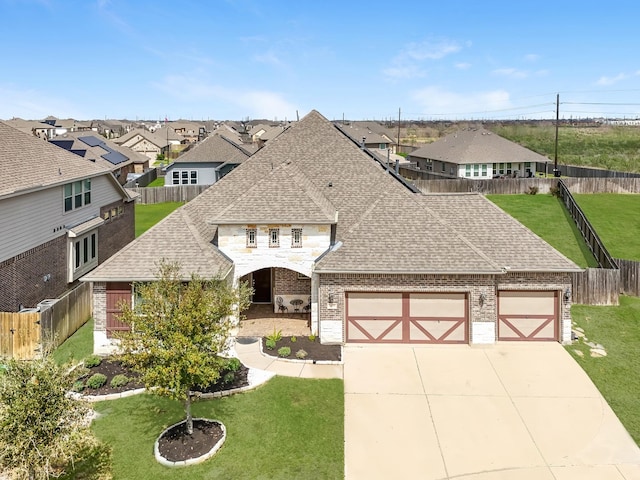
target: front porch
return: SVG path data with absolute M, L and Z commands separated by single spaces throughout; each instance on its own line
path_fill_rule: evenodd
M 274 308 L 273 304 L 253 304 L 244 313 L 245 319 L 240 321 L 238 337 L 262 337 L 271 334 L 275 331 L 280 331 L 283 336 L 306 336 L 311 333 L 310 326 L 311 314 L 302 312 L 295 313 L 274 313 Z

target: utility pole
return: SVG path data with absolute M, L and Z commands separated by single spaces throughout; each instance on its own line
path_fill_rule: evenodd
M 557 94 L 556 103 L 556 111 L 555 134 L 555 142 L 554 165 L 554 177 L 561 177 L 560 172 L 558 168 L 558 141 L 559 119 L 559 94 Z
M 399 106 L 398 121 L 398 134 L 397 143 L 396 154 L 398 154 L 400 150 L 400 129 L 401 113 L 401 109 Z

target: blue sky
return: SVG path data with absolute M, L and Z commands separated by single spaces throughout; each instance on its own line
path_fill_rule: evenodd
M 640 1 L 543 0 L 529 1 L 458 0 L 451 2 L 420 1 L 248 0 L 0 0 L 2 63 L 0 70 L 0 118 L 40 119 L 50 114 L 62 118 L 194 119 L 293 119 L 315 109 L 330 119 L 397 119 L 399 107 L 403 118 L 424 119 L 554 118 L 556 93 L 560 93 L 561 117 L 609 116 L 640 117 L 640 37 L 637 33 Z

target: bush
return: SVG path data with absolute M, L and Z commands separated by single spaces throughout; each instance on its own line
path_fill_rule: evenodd
M 267 349 L 271 350 L 275 349 L 276 345 L 276 341 L 270 338 L 267 338 L 265 341 L 265 345 Z
M 72 387 L 72 391 L 75 392 L 81 392 L 84 390 L 85 386 L 83 382 L 84 381 L 78 380 L 76 381 L 75 381 Z
M 277 342 L 281 340 L 282 339 L 282 335 L 281 330 L 277 330 L 276 332 L 275 327 L 273 333 L 269 335 L 266 337 L 268 340 L 272 340 L 275 342 Z
M 118 374 L 113 377 L 110 383 L 110 386 L 115 388 L 125 386 L 130 380 L 126 375 L 122 374 Z
M 236 372 L 240 369 L 241 365 L 241 361 L 237 358 L 230 358 L 228 361 L 226 368 L 230 371 L 232 372 Z
M 530 186 L 529 189 L 528 193 L 527 191 L 526 193 L 530 195 L 535 195 L 539 192 L 539 188 L 536 186 Z
M 317 338 L 316 335 L 312 334 L 311 333 L 308 337 L 309 341 L 314 342 L 316 339 Z
M 307 356 L 308 355 L 306 351 L 302 349 L 301 349 L 296 352 L 296 358 L 301 359 L 305 359 Z
M 96 355 L 91 355 L 84 360 L 84 363 L 85 367 L 90 368 L 95 367 L 100 365 L 102 361 L 101 357 L 100 357 Z
M 296 336 L 292 336 L 290 339 L 291 342 L 294 343 L 298 340 L 297 339 Z
M 223 384 L 228 384 L 232 383 L 235 379 L 235 372 L 233 371 L 228 371 L 223 375 L 222 380 Z
M 290 347 L 282 347 L 278 349 L 278 355 L 281 357 L 287 357 L 291 354 L 291 350 Z
M 74 369 L 73 374 L 77 377 L 75 378 L 81 379 L 85 378 L 89 376 L 90 372 L 89 368 L 85 367 L 86 366 L 79 365 L 78 367 Z
M 554 187 L 550 187 L 549 192 L 552 196 L 559 197 L 561 196 L 561 192 L 559 187 L 553 186 Z
M 86 387 L 89 388 L 93 389 L 97 389 L 105 385 L 107 380 L 107 379 L 106 375 L 98 373 L 93 375 L 86 381 Z

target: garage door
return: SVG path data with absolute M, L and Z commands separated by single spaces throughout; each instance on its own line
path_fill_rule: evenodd
M 554 291 L 500 291 L 498 302 L 498 340 L 507 340 L 548 341 L 558 339 L 559 328 L 558 315 L 558 292 Z
M 466 293 L 376 293 L 352 292 L 346 294 L 346 342 L 354 343 L 468 343 L 468 310 Z

